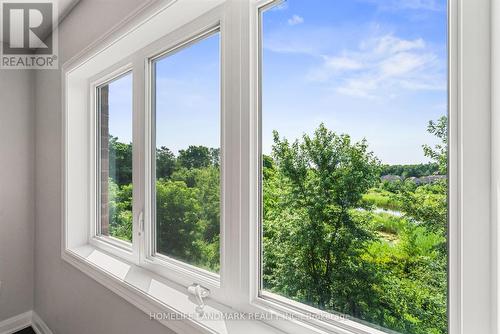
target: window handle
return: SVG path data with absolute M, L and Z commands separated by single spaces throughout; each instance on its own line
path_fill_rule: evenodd
M 196 311 L 200 313 L 201 312 L 203 312 L 203 309 L 205 305 L 203 299 L 209 296 L 211 291 L 207 289 L 196 283 L 194 283 L 187 288 L 188 292 L 195 297 L 198 304 L 197 308 L 196 306 Z
M 139 231 L 138 235 L 141 236 L 144 232 L 144 225 L 143 210 L 141 210 L 138 217 L 139 227 Z

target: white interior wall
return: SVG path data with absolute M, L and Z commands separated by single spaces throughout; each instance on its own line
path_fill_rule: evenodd
M 0 257 L 0 321 L 30 310 L 33 306 L 34 248 L 34 171 L 35 160 L 34 149 L 34 122 L 33 85 L 34 73 L 26 70 L 0 70 L 0 101 L 3 101 L 0 111 Z

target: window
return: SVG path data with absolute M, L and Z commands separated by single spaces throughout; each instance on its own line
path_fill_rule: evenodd
M 98 188 L 100 202 L 98 234 L 102 236 L 110 237 L 128 242 L 132 242 L 132 75 L 128 73 L 97 88 L 98 113 L 98 135 L 99 151 Z
M 448 119 L 446 1 L 433 1 L 433 8 L 405 8 L 403 3 L 390 10 L 382 8 L 378 2 L 315 0 L 291 0 L 261 11 L 262 37 L 262 106 L 261 110 L 262 128 L 262 297 L 284 301 L 282 297 L 325 311 L 344 314 L 350 318 L 401 333 L 448 333 L 447 309 L 448 149 Z M 403 20 L 413 15 L 421 15 L 418 20 Z
M 184 47 L 153 60 L 155 112 L 156 169 L 155 184 L 156 252 L 216 273 L 219 267 L 220 201 L 220 76 L 219 32 L 217 32 L 195 41 Z
M 379 334 L 384 332 L 411 333 L 487 332 L 489 324 L 490 267 L 489 210 L 489 192 L 487 148 L 490 139 L 488 103 L 476 103 L 477 96 L 489 91 L 489 80 L 477 80 L 489 60 L 483 53 L 488 23 L 473 37 L 463 37 L 476 29 L 461 29 L 463 18 L 475 23 L 477 12 L 457 9 L 457 1 L 273 0 L 157 1 L 107 38 L 108 43 L 93 47 L 64 66 L 64 222 L 62 258 L 147 312 L 163 311 L 181 316 L 183 321 L 160 320 L 176 332 L 273 333 L 273 328 L 292 334 L 345 333 Z M 229 309 L 255 316 L 256 321 L 237 322 L 224 315 Z M 462 38 L 477 46 L 477 52 L 461 53 Z M 207 317 L 197 317 L 204 306 Z M 208 295 L 210 301 L 204 304 L 199 299 Z

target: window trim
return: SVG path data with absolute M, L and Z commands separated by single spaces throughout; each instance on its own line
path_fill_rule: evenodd
M 255 173 L 256 141 L 259 137 L 254 131 L 258 120 L 256 113 L 256 80 L 254 70 L 256 64 L 254 0 L 213 0 L 204 2 L 187 0 L 161 0 L 143 8 L 126 19 L 100 40 L 63 65 L 62 80 L 64 93 L 62 99 L 63 120 L 62 125 L 63 146 L 62 159 L 62 240 L 61 255 L 63 259 L 147 313 L 172 311 L 181 314 L 197 304 L 182 298 L 164 299 L 144 288 L 144 283 L 154 279 L 166 283 L 161 293 L 188 297 L 183 288 L 189 279 L 180 282 L 181 286 L 137 265 L 135 259 L 130 261 L 116 256 L 112 249 L 108 250 L 99 243 L 93 244 L 89 237 L 90 208 L 89 175 L 84 173 L 81 180 L 74 179 L 82 170 L 75 164 L 83 158 L 90 160 L 88 144 L 83 130 L 75 125 L 89 124 L 82 109 L 88 110 L 89 82 L 82 82 L 83 72 L 97 73 L 113 65 L 105 56 L 121 61 L 121 55 L 113 51 L 124 46 L 133 51 L 132 39 L 146 48 L 129 53 L 145 52 L 149 43 L 161 38 L 157 27 L 164 27 L 174 35 L 180 27 L 193 25 L 186 17 L 196 18 L 196 22 L 202 21 L 206 14 L 221 4 L 223 23 L 226 33 L 221 37 L 223 68 L 227 68 L 227 73 L 223 72 L 223 100 L 231 114 L 224 114 L 223 122 L 240 126 L 241 133 L 237 143 L 232 143 L 235 133 L 227 133 L 221 145 L 227 144 L 228 154 L 242 152 L 241 161 L 233 161 L 231 167 L 239 173 L 228 172 L 228 179 L 232 187 L 225 186 L 223 195 L 239 199 L 227 207 L 227 223 L 221 228 L 226 252 L 240 254 L 241 258 L 224 260 L 226 274 L 221 271 L 221 285 L 227 287 L 229 295 L 223 294 L 210 302 L 216 310 L 228 310 L 224 303 L 242 311 L 261 311 L 280 314 L 275 305 L 258 303 L 256 286 L 251 277 L 256 278 L 255 237 L 251 229 L 256 220 L 251 205 L 257 203 L 251 185 L 259 175 Z M 455 191 L 450 190 L 450 282 L 449 322 L 451 333 L 466 333 L 473 330 L 486 332 L 494 318 L 490 295 L 492 273 L 489 267 L 491 259 L 490 245 L 496 246 L 496 240 L 479 239 L 490 226 L 483 223 L 484 215 L 475 208 L 470 194 L 489 190 L 489 185 L 472 183 L 474 171 L 483 172 L 485 162 L 476 159 L 477 167 L 468 162 L 471 157 L 486 157 L 485 151 L 475 155 L 472 146 L 477 143 L 484 144 L 490 134 L 481 127 L 489 111 L 483 103 L 477 108 L 472 108 L 472 103 L 480 97 L 479 92 L 489 91 L 490 85 L 483 70 L 479 76 L 473 76 L 472 71 L 484 69 L 490 56 L 486 48 L 474 49 L 473 55 L 463 47 L 473 45 L 488 46 L 489 20 L 477 20 L 477 16 L 489 13 L 489 1 L 450 0 L 450 110 L 456 111 L 456 119 L 450 119 L 450 164 L 457 168 L 450 172 L 450 180 L 455 180 Z M 188 319 L 184 321 L 159 321 L 178 332 L 225 333 L 275 332 L 266 322 L 248 321 L 238 328 L 225 321 L 210 324 Z M 348 330 L 340 327 L 295 320 L 271 322 L 272 326 L 288 333 L 320 333 L 326 330 L 336 333 L 367 333 L 354 328 Z M 88 254 L 98 253 L 107 259 L 128 266 L 141 280 L 117 275 L 113 266 L 91 259 Z M 144 73 L 146 69 L 145 62 L 134 57 L 134 87 L 144 87 Z M 476 221 L 472 221 L 473 213 L 478 213 L 481 233 L 466 233 Z M 143 34 L 153 22 L 157 25 L 150 36 Z M 139 109 L 146 103 L 143 97 L 133 103 Z M 134 227 L 138 224 L 137 210 L 134 206 Z M 184 18 L 175 17 L 176 10 L 183 10 Z M 137 187 L 144 189 L 143 179 L 138 186 L 134 181 L 134 196 Z M 139 138 L 146 141 L 146 135 L 141 131 Z M 159 17 L 171 17 L 160 23 Z M 135 117 L 145 117 L 140 110 Z M 481 118 L 475 122 L 471 114 Z M 478 255 L 484 256 L 482 261 L 477 261 Z M 468 206 L 461 204 L 466 198 Z M 465 79 L 473 80 L 467 85 Z

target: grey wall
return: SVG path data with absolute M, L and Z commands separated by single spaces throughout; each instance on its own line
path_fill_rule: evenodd
M 60 256 L 61 246 L 61 184 L 62 180 L 61 167 L 61 71 L 37 71 L 35 86 L 36 96 L 36 168 L 35 281 L 34 309 L 56 334 L 132 334 L 139 333 L 150 334 L 170 332 L 167 328 L 155 321 L 151 321 L 147 315 L 62 260 Z M 139 0 L 82 0 L 61 24 L 59 34 L 61 63 L 72 57 L 106 32 L 144 2 Z
M 33 265 L 34 223 L 34 136 L 33 73 L 29 71 L 9 70 L 0 70 L 0 101 L 3 101 L 0 111 L 0 266 L 0 280 L 3 284 L 0 288 L 0 321 L 30 310 L 33 305 Z

